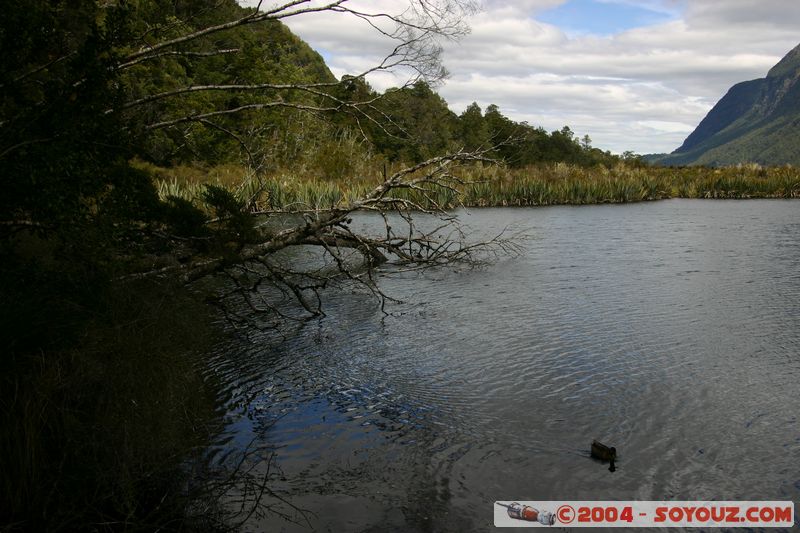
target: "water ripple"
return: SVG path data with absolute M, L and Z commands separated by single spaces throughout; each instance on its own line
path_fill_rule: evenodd
M 219 463 L 254 438 L 275 452 L 286 480 L 280 494 L 321 510 L 336 504 L 354 512 L 328 519 L 318 513 L 315 525 L 323 529 L 384 527 L 399 530 L 471 530 L 490 525 L 490 503 L 497 499 L 800 499 L 800 273 L 800 205 L 796 202 L 736 202 L 672 201 L 649 204 L 571 208 L 478 210 L 463 218 L 488 236 L 509 224 L 524 222 L 534 234 L 523 257 L 501 262 L 485 270 L 394 275 L 382 280 L 383 290 L 404 300 L 387 319 L 368 301 L 331 292 L 327 317 L 295 335 L 238 337 L 219 347 L 213 358 L 213 377 L 222 384 L 229 425 L 214 449 Z M 619 470 L 613 475 L 588 456 L 588 443 L 595 437 L 620 449 Z M 386 502 L 403 513 L 383 511 Z

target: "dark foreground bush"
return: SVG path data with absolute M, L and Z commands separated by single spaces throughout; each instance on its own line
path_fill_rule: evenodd
M 214 416 L 214 388 L 205 382 L 196 355 L 211 337 L 207 309 L 185 293 L 160 283 L 107 283 L 107 276 L 72 263 L 66 265 L 42 254 L 26 265 L 19 255 L 0 264 L 0 370 L 0 530 L 23 531 L 192 529 L 192 495 L 187 490 L 188 466 L 209 437 Z

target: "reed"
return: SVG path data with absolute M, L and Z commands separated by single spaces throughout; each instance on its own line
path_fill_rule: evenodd
M 461 205 L 469 207 L 575 205 L 640 202 L 672 198 L 738 199 L 755 198 L 800 198 L 800 171 L 792 167 L 765 167 L 750 165 L 722 168 L 690 167 L 674 168 L 652 167 L 622 163 L 612 167 L 584 167 L 557 163 L 518 169 L 477 165 L 461 169 L 460 176 L 462 183 L 455 185 L 458 194 L 446 187 L 429 186 L 425 191 L 396 190 L 395 197 L 411 200 L 426 208 L 453 208 Z M 214 169 L 207 170 L 204 178 L 195 173 L 190 180 L 184 168 L 174 173 L 159 171 L 156 178 L 159 193 L 163 199 L 171 195 L 193 200 L 199 198 L 204 183 L 226 186 L 242 200 L 261 211 L 303 211 L 336 207 L 357 199 L 381 182 L 384 168 L 370 168 L 361 164 L 363 175 L 325 179 L 290 170 L 280 170 L 266 176 L 259 176 L 243 167 L 238 168 L 238 182 L 230 166 L 224 172 Z M 392 165 L 386 172 L 396 171 L 397 165 Z
M 611 168 L 605 167 L 586 168 L 569 166 L 561 163 L 516 170 L 502 170 L 499 174 L 488 179 L 474 170 L 467 171 L 469 182 L 463 190 L 464 204 L 468 206 L 500 206 L 573 205 L 636 202 L 675 198 L 800 198 L 800 171 L 791 167 L 764 168 L 752 165 L 717 169 L 699 167 L 683 168 L 667 168 L 620 165 Z
M 197 453 L 216 429 L 216 389 L 204 375 L 196 355 L 210 346 L 213 317 L 202 303 L 165 285 L 149 283 L 121 286 L 68 286 L 72 279 L 61 273 L 51 275 L 39 271 L 27 274 L 44 285 L 38 289 L 46 294 L 15 298 L 12 308 L 3 311 L 6 324 L 16 319 L 13 332 L 3 332 L 4 345 L 16 348 L 2 360 L 3 386 L 0 398 L 4 408 L 0 414 L 0 471 L 4 472 L 0 486 L 0 529 L 27 531 L 88 531 L 177 529 L 190 520 L 187 468 L 200 458 Z M 0 295 L 19 294 L 7 285 Z M 8 344 L 6 335 L 14 335 L 21 342 Z

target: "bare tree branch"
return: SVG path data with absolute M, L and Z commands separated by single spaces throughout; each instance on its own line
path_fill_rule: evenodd
M 363 250 L 379 264 L 381 259 L 372 249 L 382 248 L 409 261 L 421 260 L 437 262 L 451 256 L 455 257 L 464 256 L 467 250 L 475 250 L 480 246 L 451 248 L 444 243 L 449 241 L 435 241 L 423 233 L 416 237 L 409 213 L 413 211 L 440 215 L 451 224 L 454 219 L 444 211 L 445 207 L 433 203 L 434 209 L 429 209 L 420 203 L 409 200 L 394 198 L 388 195 L 389 191 L 406 188 L 420 188 L 420 184 L 453 188 L 447 181 L 453 178 L 447 169 L 453 164 L 494 161 L 487 157 L 487 151 L 471 152 L 460 152 L 436 157 L 412 166 L 399 170 L 363 197 L 344 206 L 316 210 L 301 223 L 270 236 L 262 242 L 246 246 L 240 253 L 237 260 L 243 263 L 267 256 L 290 246 L 312 244 L 345 246 Z M 363 239 L 355 240 L 354 236 L 335 232 L 332 228 L 346 224 L 352 213 L 360 210 L 393 210 L 399 214 L 409 216 L 409 236 L 401 239 L 387 228 L 387 238 L 380 241 Z M 177 273 L 187 283 L 221 270 L 227 262 L 221 258 L 203 258 L 184 265 L 177 265 L 135 275 L 135 278 Z M 406 252 L 402 251 L 404 246 L 408 248 Z M 456 250 L 452 255 L 447 252 Z
M 462 150 L 432 158 L 394 172 L 359 199 L 326 208 L 310 206 L 296 223 L 279 231 L 267 231 L 238 249 L 235 255 L 197 257 L 192 261 L 126 277 L 177 276 L 187 284 L 215 273 L 226 278 L 230 290 L 219 295 L 218 304 L 235 297 L 242 302 L 245 315 L 271 314 L 285 320 L 302 320 L 322 315 L 320 290 L 342 279 L 367 289 L 384 303 L 392 300 L 380 290 L 374 278 L 377 268 L 388 263 L 407 269 L 431 268 L 454 262 L 479 263 L 482 252 L 513 251 L 513 244 L 502 235 L 488 241 L 472 243 L 448 208 L 459 204 L 460 191 L 466 183 L 453 170 L 463 164 L 493 163 L 488 148 L 470 152 Z M 410 0 L 407 8 L 398 14 L 353 9 L 343 0 L 315 4 L 310 0 L 282 2 L 264 11 L 253 10 L 244 17 L 155 44 L 128 55 L 116 68 L 120 69 L 149 59 L 194 54 L 199 58 L 203 52 L 184 52 L 180 47 L 199 38 L 239 26 L 319 12 L 328 12 L 357 18 L 394 45 L 382 61 L 358 74 L 359 79 L 378 72 L 401 70 L 410 75 L 404 87 L 423 79 L 437 79 L 443 76 L 438 38 L 458 38 L 468 31 L 463 18 L 475 8 L 474 2 L 454 0 Z M 403 129 L 376 103 L 391 92 L 349 98 L 347 88 L 353 78 L 338 81 L 310 83 L 198 83 L 138 97 L 122 105 L 118 111 L 128 111 L 196 93 L 240 93 L 260 97 L 226 109 L 197 110 L 179 117 L 161 117 L 144 128 L 153 131 L 196 122 L 220 131 L 237 141 L 253 163 L 253 154 L 243 136 L 213 119 L 254 111 L 284 108 L 315 114 L 351 114 L 364 139 L 368 136 L 361 123 L 368 124 L 393 137 Z M 309 270 L 280 264 L 273 258 L 283 249 L 300 246 L 319 250 L 324 266 Z M 352 215 L 360 211 L 380 213 L 383 226 L 376 235 L 366 235 L 351 229 Z M 439 221 L 427 230 L 421 229 L 415 216 Z M 303 313 L 302 318 L 282 306 L 292 300 Z M 247 320 L 241 314 L 226 308 L 226 314 L 234 321 Z M 343 93 L 328 90 L 342 86 Z M 266 211 L 266 216 L 276 216 L 275 211 Z
M 316 88 L 337 86 L 341 82 L 329 82 L 327 83 L 301 84 L 272 84 L 268 83 L 258 84 L 234 84 L 202 85 L 189 86 L 147 96 L 126 103 L 120 108 L 123 110 L 165 99 L 181 95 L 199 92 L 220 91 L 236 92 L 253 91 L 267 91 L 292 90 L 305 91 L 316 95 L 334 98 L 330 95 L 312 89 Z
M 176 38 L 161 42 L 147 47 L 139 51 L 125 56 L 123 64 L 150 55 L 161 50 L 183 44 L 205 36 L 237 27 L 256 23 L 268 20 L 276 20 L 309 13 L 328 11 L 344 3 L 347 0 L 340 0 L 317 7 L 297 9 L 292 9 L 298 6 L 309 2 L 311 0 L 295 0 L 278 6 L 264 12 L 255 9 L 247 15 L 239 19 L 210 27 Z
M 11 84 L 17 83 L 37 74 L 38 73 L 66 60 L 76 55 L 75 50 L 32 69 L 25 73 L 11 80 Z M 0 88 L 5 87 L 7 84 L 0 84 Z
M 26 146 L 45 143 L 53 141 L 57 137 L 48 137 L 46 138 L 41 138 L 28 140 L 18 143 L 7 148 L 0 153 L 0 160 L 16 150 Z
M 149 131 L 166 128 L 189 122 L 200 122 L 207 119 L 220 116 L 235 114 L 250 110 L 261 110 L 273 108 L 288 108 L 311 112 L 331 112 L 338 111 L 339 107 L 326 107 L 279 101 L 273 102 L 246 104 L 232 109 L 218 110 L 190 115 L 163 121 L 148 125 L 145 129 Z
M 207 119 L 200 119 L 199 122 L 207 126 L 220 131 L 231 137 L 239 143 L 239 144 L 246 153 L 249 161 L 251 165 L 255 166 L 255 158 L 252 152 L 244 140 L 239 136 L 228 129 Z
M 237 48 L 233 48 L 231 49 L 222 49 L 205 52 L 179 51 L 166 51 L 159 53 L 143 56 L 125 63 L 120 64 L 115 67 L 118 70 L 122 70 L 143 62 L 145 61 L 157 59 L 165 57 L 190 57 L 199 58 L 212 57 L 220 55 L 237 53 L 241 50 Z

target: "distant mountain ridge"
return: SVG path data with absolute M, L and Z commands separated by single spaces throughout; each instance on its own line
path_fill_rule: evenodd
M 767 165 L 800 164 L 800 44 L 770 70 L 765 78 L 742 82 L 733 86 L 686 139 L 682 146 L 670 154 L 657 160 L 659 164 L 674 165 L 701 165 L 720 166 L 751 162 Z

